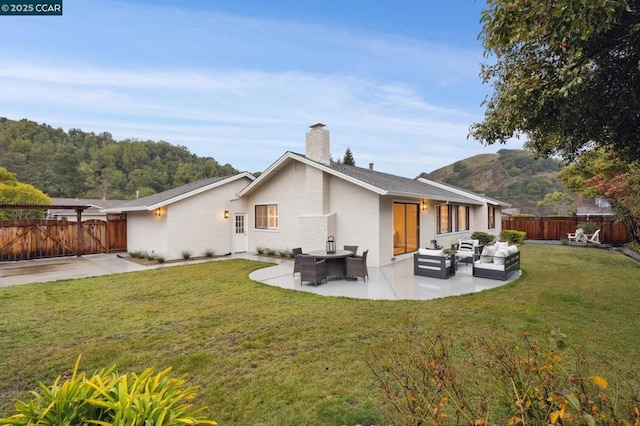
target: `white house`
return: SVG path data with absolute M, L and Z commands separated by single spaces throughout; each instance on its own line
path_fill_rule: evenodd
M 122 212 L 128 212 L 128 227 L 129 251 L 142 250 L 160 252 L 168 258 L 178 258 L 182 250 L 193 250 L 209 247 L 223 247 L 230 252 L 256 251 L 259 247 L 282 250 L 300 247 L 306 252 L 325 248 L 328 237 L 333 236 L 339 249 L 344 245 L 359 245 L 359 252 L 369 249 L 368 265 L 381 266 L 410 255 L 420 247 L 449 246 L 476 231 L 488 232 L 498 236 L 501 230 L 501 209 L 510 205 L 465 190 L 425 179 L 410 179 L 364 168 L 332 162 L 330 158 L 330 135 L 323 124 L 315 124 L 307 134 L 305 154 L 286 152 L 257 178 L 245 173 L 231 177 L 221 178 L 213 186 L 197 185 L 197 191 L 187 185 L 173 190 L 178 196 L 172 198 L 163 193 L 120 206 Z M 229 211 L 229 220 L 221 218 L 221 210 Z M 159 217 L 154 214 L 157 208 L 161 208 Z
M 140 251 L 164 256 L 167 260 L 181 258 L 185 250 L 193 256 L 202 256 L 205 252 L 210 250 L 217 254 L 225 254 L 231 252 L 233 245 L 236 251 L 247 251 L 246 247 L 236 244 L 231 239 L 229 221 L 229 205 L 254 178 L 250 173 L 241 173 L 233 176 L 216 177 L 193 182 L 167 191 L 138 199 L 125 202 L 117 206 L 102 210 L 106 213 L 127 213 L 127 251 L 132 252 Z

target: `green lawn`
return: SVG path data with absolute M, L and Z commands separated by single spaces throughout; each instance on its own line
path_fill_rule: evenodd
M 523 277 L 510 285 L 481 293 L 429 301 L 375 301 L 332 298 L 275 288 L 248 280 L 249 272 L 268 265 L 262 262 L 235 260 L 174 267 L 118 275 L 0 288 L 0 417 L 10 415 L 14 398 L 27 399 L 40 380 L 49 383 L 72 370 L 77 356 L 82 353 L 81 370 L 89 372 L 116 364 L 121 373 L 155 367 L 158 371 L 172 365 L 175 374 L 188 373 L 192 383 L 200 386 L 197 404 L 209 407 L 206 413 L 222 425 L 233 424 L 373 424 L 382 421 L 382 391 L 366 363 L 372 360 L 371 349 L 397 335 L 403 329 L 407 312 L 415 315 L 419 327 L 447 329 L 462 340 L 496 332 L 508 339 L 516 340 L 523 331 L 542 337 L 552 329 L 560 330 L 607 375 L 609 368 L 624 371 L 640 360 L 640 265 L 622 255 L 606 250 L 532 244 L 521 246 Z M 607 359 L 611 367 L 599 362 Z

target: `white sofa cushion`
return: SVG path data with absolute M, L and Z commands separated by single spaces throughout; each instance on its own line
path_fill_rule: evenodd
M 419 248 L 418 252 L 420 255 L 437 256 L 443 256 L 444 254 L 443 250 L 441 249 L 437 250 L 433 249 L 429 249 Z
M 497 248 L 494 246 L 485 246 L 483 249 L 479 262 L 482 263 L 493 263 L 493 257 Z
M 504 271 L 504 267 L 505 268 L 504 264 L 486 263 L 482 263 L 479 261 L 474 262 L 474 268 L 484 269 L 487 269 L 499 271 Z
M 507 248 L 509 255 L 514 254 L 518 252 L 518 247 L 516 245 L 512 245 Z

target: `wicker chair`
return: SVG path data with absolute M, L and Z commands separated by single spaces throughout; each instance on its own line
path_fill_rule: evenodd
M 358 247 L 357 245 L 346 245 L 342 248 L 344 248 L 344 250 L 352 251 L 356 256 Z
M 293 273 L 295 276 L 295 273 L 300 272 L 300 265 L 298 261 L 297 256 L 303 254 L 302 249 L 300 248 L 295 248 L 291 250 L 294 258 L 294 264 Z
M 303 255 L 296 255 L 296 261 L 300 266 L 300 272 L 301 284 L 305 281 L 312 282 L 316 287 L 319 282 L 327 281 L 327 269 L 325 259 L 317 261 L 313 256 Z
M 369 250 L 365 250 L 361 256 L 354 256 L 346 258 L 347 277 L 356 279 L 361 276 L 365 282 L 368 276 L 368 272 L 366 262 L 368 251 Z

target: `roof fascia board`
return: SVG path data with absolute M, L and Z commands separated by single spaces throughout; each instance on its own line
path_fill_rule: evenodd
M 229 178 L 211 183 L 211 184 L 198 188 L 188 192 L 160 202 L 156 203 L 147 207 L 149 211 L 171 204 L 201 193 L 224 185 L 241 178 L 246 177 L 251 179 L 252 176 L 246 172 L 243 173 L 229 177 Z
M 275 162 L 262 174 L 253 182 L 240 192 L 239 196 L 242 197 L 253 191 L 263 180 L 267 180 L 269 175 L 279 168 L 283 164 L 288 160 L 298 161 L 332 175 L 381 195 L 387 195 L 388 191 L 366 183 L 341 173 L 327 166 L 301 156 L 292 152 L 287 152 Z
M 496 204 L 496 200 L 491 200 L 487 198 L 477 194 L 464 190 L 460 188 L 454 187 L 447 185 L 421 177 L 418 180 L 425 183 L 430 184 L 439 188 L 453 192 L 475 200 L 483 203 L 492 204 Z

